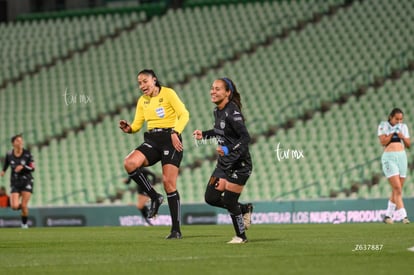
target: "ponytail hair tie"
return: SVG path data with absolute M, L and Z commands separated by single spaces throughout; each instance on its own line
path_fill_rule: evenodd
M 230 80 L 231 79 L 229 79 L 225 77 L 226 78 L 222 78 L 222 81 L 223 79 L 226 83 L 228 87 L 232 94 L 234 93 L 234 88 Z

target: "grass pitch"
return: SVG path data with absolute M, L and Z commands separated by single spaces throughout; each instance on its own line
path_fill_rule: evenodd
M 1 274 L 115 274 L 238 274 L 353 274 L 413 274 L 412 260 L 414 253 L 406 249 L 414 246 L 414 237 L 412 225 L 370 223 L 372 224 L 314 224 L 292 225 L 253 225 L 247 232 L 249 242 L 245 244 L 225 244 L 233 237 L 233 230 L 230 225 L 182 226 L 183 240 L 164 240 L 170 227 L 94 227 L 60 228 L 0 229 L 0 266 Z

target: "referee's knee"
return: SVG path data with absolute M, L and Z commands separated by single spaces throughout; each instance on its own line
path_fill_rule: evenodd
M 132 172 L 138 168 L 137 164 L 134 160 L 129 157 L 126 157 L 124 160 L 124 167 L 126 171 L 130 173 L 131 172 Z
M 163 176 L 163 180 L 164 190 L 168 193 L 175 192 L 176 190 L 176 180 Z

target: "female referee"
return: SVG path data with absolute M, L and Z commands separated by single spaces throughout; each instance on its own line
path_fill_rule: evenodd
M 241 205 L 238 201 L 242 191 L 252 171 L 252 163 L 248 145 L 250 141 L 250 136 L 246 128 L 241 110 L 241 97 L 233 81 L 227 78 L 221 78 L 214 81 L 210 90 L 211 101 L 216 105 L 214 112 L 215 121 L 213 129 L 205 131 L 197 130 L 193 132 L 194 137 L 198 140 L 216 137 L 219 143 L 219 145 L 216 150 L 219 156 L 216 167 L 211 176 L 206 188 L 205 195 L 205 201 L 210 205 L 227 209 L 231 217 L 236 235 L 229 243 L 244 243 L 248 241 L 245 233 L 246 225 L 246 217 L 249 225 L 252 208 L 251 204 L 245 205 Z
M 407 156 L 404 148 L 410 148 L 410 139 L 407 125 L 403 123 L 403 111 L 398 108 L 394 108 L 389 115 L 388 121 L 382 121 L 378 127 L 378 135 L 381 145 L 384 146 L 384 151 L 381 159 L 383 171 L 389 182 L 392 188 L 392 192 L 388 202 L 388 205 L 385 216 L 383 220 L 385 224 L 392 224 L 394 212 L 395 212 L 396 216 L 402 218 L 402 221 L 405 225 L 409 223 L 406 210 L 404 206 L 402 195 L 402 190 L 407 173 Z
M 28 227 L 27 221 L 29 212 L 28 205 L 33 189 L 33 180 L 32 173 L 35 168 L 33 157 L 29 151 L 23 147 L 24 143 L 22 135 L 18 134 L 11 138 L 11 142 L 13 146 L 12 150 L 6 154 L 4 165 L 2 171 L 0 172 L 0 176 L 4 176 L 9 166 L 11 167 L 11 175 L 10 179 L 11 185 L 11 194 L 10 198 L 11 202 L 11 208 L 14 210 L 21 210 L 21 220 L 22 222 L 21 227 L 26 230 Z M 21 196 L 21 202 L 19 201 Z
M 145 192 L 151 199 L 151 203 L 148 218 L 151 218 L 157 215 L 159 207 L 162 203 L 164 199 L 162 195 L 156 192 L 143 174 L 141 167 L 150 166 L 161 160 L 162 165 L 163 183 L 167 196 L 170 213 L 172 221 L 172 226 L 170 234 L 165 238 L 170 239 L 182 239 L 180 227 L 180 197 L 176 187 L 176 183 L 179 171 L 179 167 L 183 156 L 183 147 L 181 134 L 189 120 L 189 113 L 185 106 L 173 89 L 167 87 L 161 86 L 153 70 L 145 69 L 138 73 L 137 78 L 139 87 L 143 94 L 138 100 L 136 110 L 135 117 L 131 125 L 125 120 L 120 120 L 119 125 L 123 132 L 128 133 L 134 133 L 140 130 L 146 120 L 148 131 L 144 133 L 144 142 L 129 154 L 124 161 L 124 166 L 129 175 Z

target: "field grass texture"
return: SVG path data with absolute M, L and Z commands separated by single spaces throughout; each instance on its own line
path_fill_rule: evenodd
M 308 224 L 286 225 L 254 225 L 246 232 L 250 242 L 243 244 L 226 244 L 233 236 L 233 229 L 230 225 L 182 226 L 183 240 L 166 240 L 165 236 L 169 234 L 169 227 L 162 226 L 146 227 L 87 227 L 33 228 L 26 230 L 18 228 L 0 228 L 0 274 L 159 274 L 329 274 L 413 274 L 412 258 L 414 254 L 407 249 L 414 246 L 414 237 L 412 225 L 397 224 L 391 225 L 376 223 L 364 224 Z

